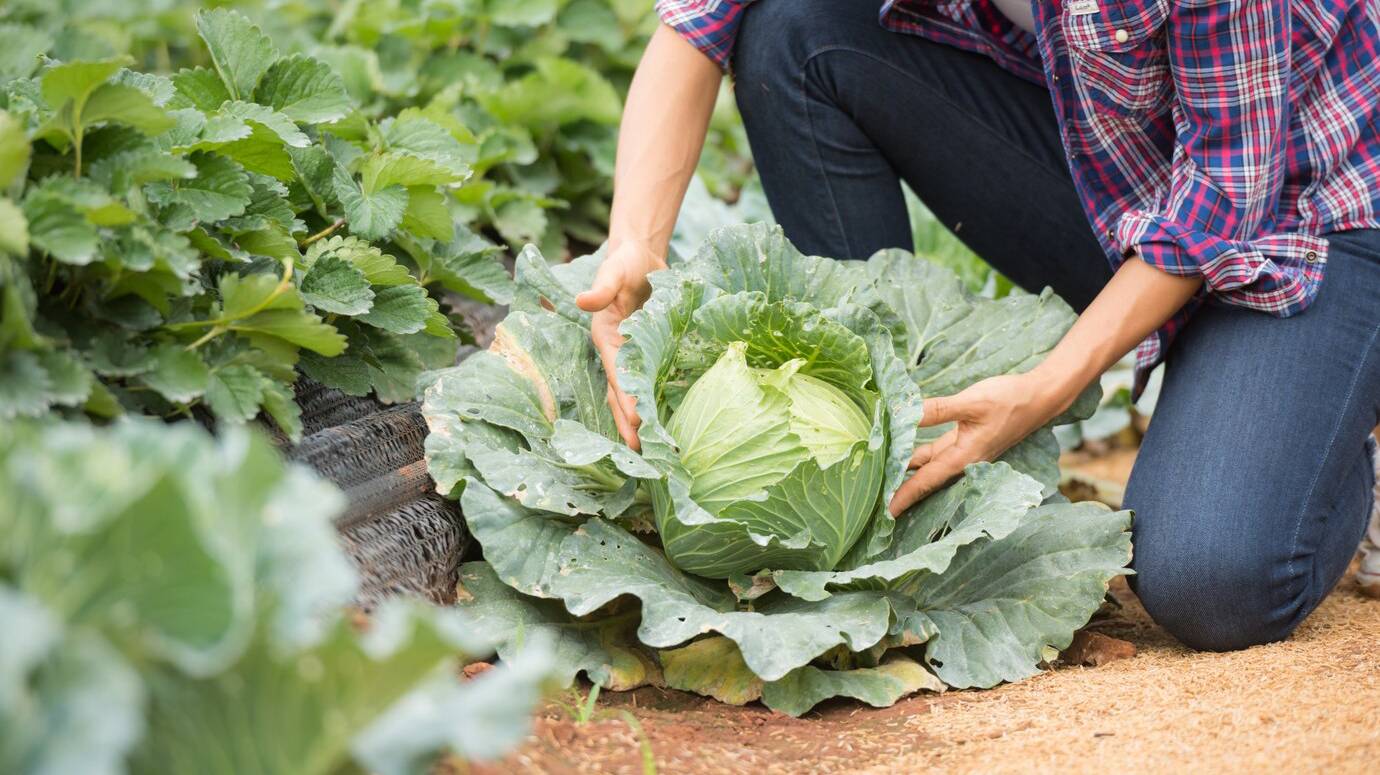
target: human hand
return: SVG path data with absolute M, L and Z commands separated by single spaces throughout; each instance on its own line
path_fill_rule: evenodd
M 577 295 L 575 300 L 578 307 L 592 313 L 591 330 L 592 339 L 608 379 L 607 399 L 620 435 L 633 450 L 641 449 L 636 430 L 641 422 L 635 410 L 636 401 L 619 387 L 616 376 L 617 354 L 624 340 L 618 329 L 622 322 L 645 303 L 652 290 L 646 275 L 666 267 L 665 260 L 641 244 L 623 242 L 610 250 L 598 270 L 592 288 Z
M 962 474 L 965 467 L 971 463 L 994 460 L 1022 439 L 1051 420 L 1070 405 L 1077 392 L 1070 394 L 1067 387 L 1055 386 L 1033 373 L 1005 375 L 985 379 L 952 396 L 925 399 L 920 427 L 931 427 L 952 422 L 957 424 L 933 442 L 920 445 L 914 451 L 908 468 L 919 470 L 903 483 L 889 502 L 890 514 L 895 517 Z

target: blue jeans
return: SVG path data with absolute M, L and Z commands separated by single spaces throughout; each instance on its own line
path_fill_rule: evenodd
M 1286 638 L 1341 578 L 1364 532 L 1372 501 L 1371 431 L 1380 419 L 1380 230 L 1332 234 L 1326 279 L 1311 309 L 1289 319 L 1212 303 L 1200 311 L 1169 352 L 1164 386 L 1128 487 L 1125 504 L 1135 510 L 1133 587 L 1154 619 L 1188 646 L 1223 651 Z M 1112 275 L 1076 197 L 1048 91 L 1002 70 L 987 58 L 879 27 L 878 0 L 759 0 L 746 11 L 733 61 L 737 99 L 773 213 L 797 246 L 808 253 L 863 259 L 882 247 L 910 247 L 911 237 L 899 182 L 903 179 L 959 238 L 1019 285 L 1033 292 L 1049 285 L 1080 311 Z

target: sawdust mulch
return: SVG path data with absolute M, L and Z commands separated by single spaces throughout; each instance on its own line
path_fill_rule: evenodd
M 1095 667 L 1063 667 L 1014 686 L 911 697 L 888 709 L 873 709 L 851 702 L 831 701 L 802 719 L 792 719 L 756 706 L 736 708 L 677 692 L 650 688 L 601 698 L 595 719 L 578 725 L 568 712 L 553 704 L 538 720 L 529 742 L 504 761 L 475 769 L 483 773 L 642 773 L 646 743 L 660 773 L 829 773 L 1126 771 L 1131 772 L 1234 772 L 1259 771 L 1353 773 L 1380 773 L 1380 601 L 1363 597 L 1349 576 L 1289 641 L 1226 654 L 1192 653 L 1153 624 L 1122 583 L 1114 587 L 1125 608 L 1094 629 L 1135 644 L 1136 656 Z M 637 733 L 622 711 L 637 719 Z

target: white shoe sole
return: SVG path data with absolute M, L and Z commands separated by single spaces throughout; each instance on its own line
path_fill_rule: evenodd
M 1362 592 L 1371 596 L 1380 598 L 1380 453 L 1375 456 L 1374 463 L 1376 471 L 1375 500 L 1367 533 L 1360 546 L 1361 562 L 1356 577 Z

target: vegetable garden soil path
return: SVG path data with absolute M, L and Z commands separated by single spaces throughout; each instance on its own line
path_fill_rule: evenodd
M 1228 654 L 1192 653 L 1154 625 L 1123 583 L 1114 587 L 1124 609 L 1094 626 L 1096 631 L 1134 643 L 1137 655 L 1094 667 L 1063 667 L 1020 684 L 989 690 L 915 696 L 883 710 L 843 701 L 828 702 L 802 719 L 793 719 L 758 706 L 733 707 L 688 694 L 649 688 L 622 694 L 604 693 L 594 719 L 579 725 L 559 703 L 545 709 L 526 745 L 502 762 L 471 769 L 477 775 L 500 773 L 643 773 L 643 745 L 649 743 L 659 773 L 850 773 L 1088 771 L 1204 772 L 1283 771 L 1375 772 L 1380 759 L 1380 602 L 1362 596 L 1349 576 L 1289 641 Z M 1115 462 L 1103 459 L 1090 474 L 1123 481 L 1132 457 L 1124 454 Z M 632 714 L 643 731 L 637 734 L 622 711 Z

